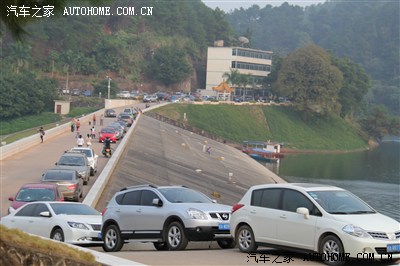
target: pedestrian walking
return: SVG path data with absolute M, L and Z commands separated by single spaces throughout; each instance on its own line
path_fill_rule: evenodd
M 96 114 L 93 114 L 92 123 L 94 127 L 96 124 Z
M 76 129 L 79 133 L 80 126 L 80 122 L 79 119 L 77 119 L 76 124 Z
M 100 122 L 100 126 L 103 126 L 104 115 L 102 114 L 101 113 Z
M 43 143 L 45 132 L 43 128 L 44 127 L 40 127 L 38 130 L 41 141 L 41 143 Z
M 96 135 L 96 130 L 94 126 L 89 130 L 91 131 L 90 136 L 92 139 L 95 139 Z
M 90 134 L 87 134 L 86 141 L 86 145 L 87 147 L 91 147 L 92 144 L 91 141 L 92 138 L 91 138 Z
M 83 135 L 79 135 L 79 136 L 76 143 L 78 147 L 83 147 L 83 146 L 85 142 L 82 136 Z

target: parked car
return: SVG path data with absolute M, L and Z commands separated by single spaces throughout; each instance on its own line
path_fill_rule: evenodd
M 101 225 L 101 214 L 91 207 L 82 203 L 62 202 L 46 202 L 42 201 L 40 202 L 28 203 L 16 211 L 2 218 L 0 223 L 5 226 L 11 228 L 19 229 L 25 232 L 67 243 L 83 245 L 84 244 L 101 244 L 102 242 L 99 236 Z
M 74 96 L 79 96 L 80 94 L 80 90 L 78 89 L 72 89 L 71 94 Z
M 86 97 L 91 97 L 92 95 L 92 91 L 88 90 L 84 90 L 81 94 Z
M 128 126 L 126 122 L 122 120 L 117 120 L 117 121 L 110 123 L 113 124 L 119 124 L 122 128 L 123 126 L 124 132 L 125 133 L 127 132 L 127 128 Z
M 116 117 L 117 115 L 116 111 L 113 109 L 106 109 L 105 112 L 104 116 L 107 117 Z
M 389 254 L 395 259 L 400 258 L 400 224 L 393 219 L 379 213 L 359 198 L 348 191 L 338 187 L 324 185 L 301 183 L 285 183 L 281 184 L 258 185 L 250 188 L 239 202 L 232 207 L 232 217 L 230 221 L 230 230 L 236 241 L 240 250 L 247 253 L 256 251 L 258 246 L 269 246 L 280 248 L 295 249 L 321 255 L 324 262 L 329 265 L 339 265 L 345 262 L 333 259 L 348 253 L 350 258 L 356 258 L 358 254 L 372 253 L 375 258 L 380 258 L 382 254 Z
M 131 116 L 127 113 L 120 113 L 118 116 L 118 120 L 120 121 L 124 121 L 129 128 L 133 123 L 133 120 Z
M 121 91 L 119 92 L 115 95 L 119 98 L 129 98 L 131 97 L 131 93 L 128 91 Z
M 158 98 L 157 95 L 153 94 L 151 95 L 145 95 L 143 98 L 143 102 L 147 103 L 150 102 L 157 102 Z
M 42 175 L 42 180 L 41 178 L 42 183 L 52 183 L 58 185 L 60 191 L 66 200 L 79 201 L 79 199 L 83 197 L 83 181 L 81 177 L 77 171 L 72 169 L 47 169 Z
M 85 185 L 89 182 L 90 176 L 90 165 L 88 160 L 85 154 L 78 152 L 66 151 L 61 156 L 56 164 L 56 169 L 69 169 L 76 170 L 82 178 L 83 180 L 83 184 Z
M 75 147 L 70 150 L 72 151 L 76 151 L 81 152 L 85 154 L 89 162 L 90 168 L 90 175 L 93 176 L 97 172 L 97 168 L 98 156 L 93 149 L 94 148 L 88 147 Z
M 232 248 L 235 244 L 229 232 L 230 206 L 218 204 L 203 194 L 190 188 L 175 186 L 168 186 L 158 187 L 151 185 L 143 185 L 141 186 L 127 187 L 116 193 L 109 202 L 103 213 L 102 227 L 103 249 L 108 252 L 119 251 L 125 242 L 133 239 L 137 241 L 152 242 L 157 250 L 181 250 L 185 249 L 189 241 L 209 241 L 216 240 L 221 248 Z
M 110 124 L 106 127 L 115 129 L 116 133 L 117 133 L 116 135 L 116 139 L 119 140 L 123 138 L 124 134 L 124 129 L 118 124 Z
M 127 128 L 127 126 L 125 122 L 123 121 L 115 121 L 111 123 L 107 126 L 110 127 L 110 126 L 114 127 L 114 126 L 116 127 L 121 131 L 123 135 L 125 135 Z
M 18 192 L 13 196 L 9 197 L 8 200 L 11 201 L 10 207 L 8 209 L 8 214 L 14 211 L 25 204 L 29 202 L 40 201 L 64 201 L 64 197 L 58 188 L 57 184 L 30 183 L 22 185 Z
M 115 129 L 106 127 L 104 128 L 102 128 L 99 133 L 99 142 L 104 142 L 108 136 L 111 142 L 116 143 L 117 139 L 117 131 Z

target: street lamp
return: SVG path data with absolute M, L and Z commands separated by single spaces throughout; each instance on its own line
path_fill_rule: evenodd
M 111 78 L 107 76 L 108 82 L 108 99 L 110 99 L 110 82 L 112 79 Z

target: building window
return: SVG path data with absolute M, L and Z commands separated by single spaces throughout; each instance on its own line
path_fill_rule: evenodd
M 248 63 L 237 61 L 232 61 L 231 67 L 233 68 L 251 70 L 262 71 L 266 72 L 270 72 L 271 71 L 271 67 L 270 65 L 258 64 Z
M 235 56 L 239 56 L 251 58 L 257 58 L 261 59 L 270 60 L 272 59 L 272 57 L 271 53 L 264 52 L 250 51 L 242 49 L 235 48 L 233 49 L 232 50 L 232 55 Z

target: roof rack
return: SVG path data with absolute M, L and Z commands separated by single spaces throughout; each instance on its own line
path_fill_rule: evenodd
M 158 187 L 152 184 L 144 184 L 142 185 L 138 185 L 126 187 L 121 189 L 120 191 L 123 191 L 134 188 L 147 187 L 157 188 Z

